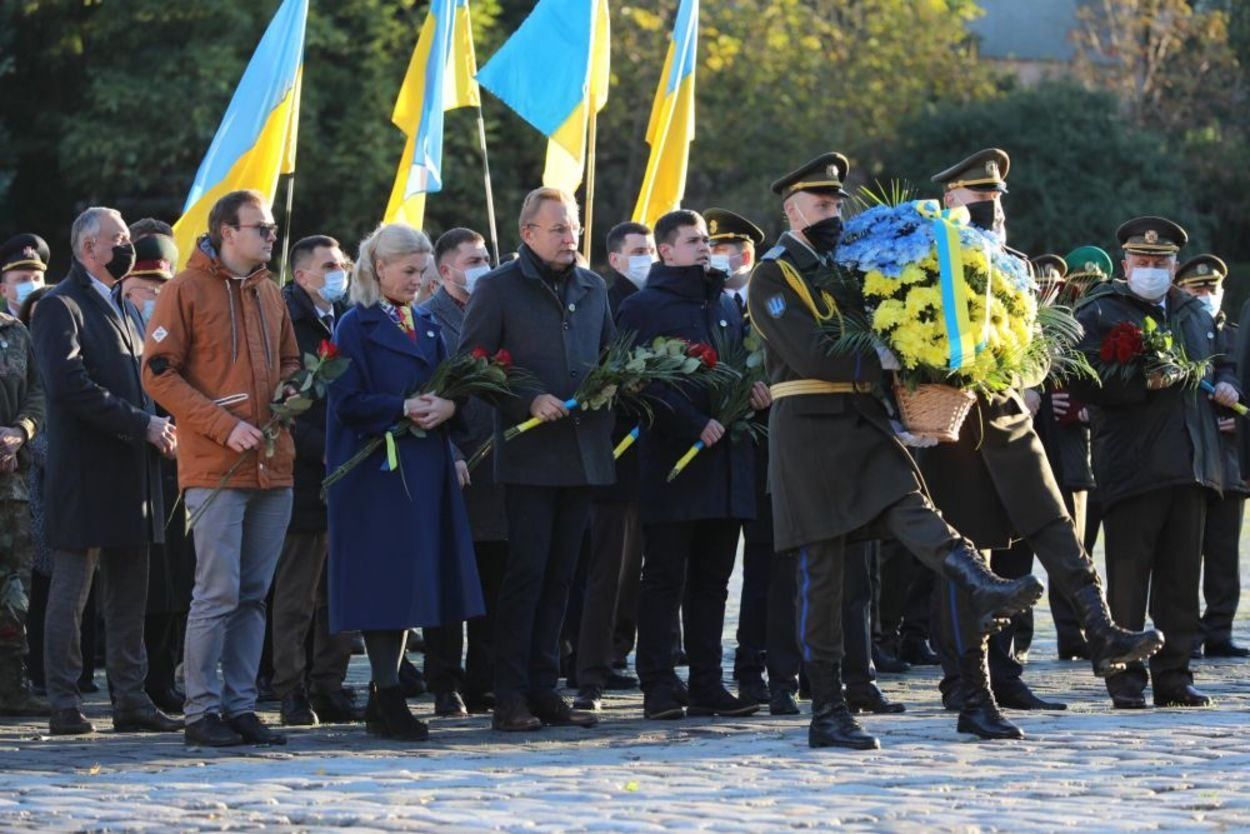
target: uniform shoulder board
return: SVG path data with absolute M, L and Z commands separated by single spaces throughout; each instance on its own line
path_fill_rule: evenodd
M 786 253 L 786 249 L 783 245 L 778 244 L 766 252 L 761 256 L 761 260 L 776 260 Z

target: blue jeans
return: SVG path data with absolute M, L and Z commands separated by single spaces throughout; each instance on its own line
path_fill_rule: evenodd
M 186 695 L 185 714 L 188 725 L 212 711 L 227 719 L 256 710 L 256 679 L 265 637 L 266 599 L 281 551 L 292 508 L 291 488 L 266 490 L 222 489 L 193 528 L 197 559 L 194 590 L 187 622 L 184 661 Z M 185 495 L 188 514 L 194 514 L 212 491 L 206 488 L 189 488 Z M 220 680 L 216 670 L 220 663 L 222 674 Z

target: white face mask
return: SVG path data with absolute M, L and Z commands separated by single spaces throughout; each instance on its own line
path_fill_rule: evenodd
M 333 303 L 342 298 L 346 292 L 348 279 L 345 270 L 333 270 L 325 273 L 323 287 L 318 291 L 322 298 L 328 302 Z
M 480 278 L 490 272 L 492 268 L 489 264 L 482 264 L 477 266 L 471 267 L 463 271 L 465 278 L 464 288 L 467 293 L 471 295 L 474 290 L 476 285 Z
M 709 261 L 709 265 L 711 269 L 720 271 L 728 275 L 731 273 L 731 260 L 730 256 L 723 254 L 712 254 Z
M 1197 298 L 1203 305 L 1211 316 L 1215 317 L 1222 307 L 1223 292 L 1221 291 Z
M 1133 267 L 1128 277 L 1128 284 L 1133 293 L 1148 301 L 1157 301 L 1165 295 L 1170 287 L 1172 278 L 1171 271 L 1165 268 L 1151 267 Z
M 652 258 L 648 255 L 637 255 L 628 257 L 628 266 L 625 275 L 634 285 L 640 289 L 644 286 L 653 263 Z
M 31 294 L 41 285 L 31 281 L 27 281 L 19 283 L 15 286 L 16 296 L 16 304 L 19 306 L 23 304 L 27 298 Z

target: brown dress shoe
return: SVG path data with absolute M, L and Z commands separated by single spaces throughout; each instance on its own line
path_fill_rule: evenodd
M 49 730 L 51 735 L 82 735 L 94 733 L 95 729 L 78 708 L 54 709 L 49 720 Z

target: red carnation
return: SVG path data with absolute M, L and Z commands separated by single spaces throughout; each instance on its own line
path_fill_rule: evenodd
M 506 370 L 512 367 L 513 361 L 510 353 L 508 350 L 501 348 L 493 356 L 492 361 Z
M 318 355 L 321 360 L 330 360 L 338 357 L 340 353 L 338 346 L 330 340 L 324 338 L 320 344 L 318 350 Z
M 483 347 L 474 347 L 472 350 L 470 355 L 475 359 L 481 360 L 485 360 L 489 358 L 489 354 Z
M 715 368 L 718 361 L 718 356 L 714 348 L 704 343 L 691 344 L 687 351 L 688 355 L 701 361 L 710 369 Z

